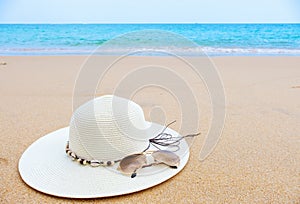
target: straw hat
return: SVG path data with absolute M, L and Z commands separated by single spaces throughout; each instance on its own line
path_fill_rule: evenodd
M 156 165 L 138 170 L 138 175 L 133 178 L 119 171 L 118 162 L 126 156 L 143 152 L 150 145 L 149 150 L 158 150 L 149 143 L 149 139 L 154 137 L 160 133 L 165 127 L 165 126 L 145 121 L 142 108 L 137 104 L 127 99 L 110 95 L 106 95 L 94 99 L 80 106 L 73 114 L 70 122 L 70 126 L 50 133 L 42 137 L 33 143 L 22 155 L 19 162 L 19 171 L 22 178 L 29 186 L 44 193 L 61 197 L 78 198 L 88 198 L 105 197 L 126 194 L 146 189 L 161 183 L 169 179 L 181 171 L 187 163 L 189 155 L 188 145 L 184 139 L 180 140 L 179 149 L 176 153 L 180 158 L 180 162 L 176 170 L 165 165 Z M 169 127 L 164 131 L 175 136 L 180 135 Z M 153 158 L 147 156 L 147 161 L 153 162 Z M 71 161 L 73 156 L 76 161 Z M 98 167 L 93 168 L 94 163 Z M 68 140 L 69 144 L 65 150 Z M 91 165 L 80 165 L 89 163 Z

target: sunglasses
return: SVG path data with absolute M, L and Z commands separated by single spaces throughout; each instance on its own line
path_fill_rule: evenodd
M 179 156 L 172 152 L 167 150 L 159 150 L 155 151 L 150 151 L 137 154 L 134 154 L 127 156 L 121 160 L 119 165 L 118 170 L 125 174 L 130 175 L 132 179 L 133 178 L 137 175 L 137 171 L 140 169 L 148 167 L 155 165 L 163 164 L 175 169 L 179 166 L 180 160 Z M 154 162 L 148 164 L 147 161 L 147 155 L 151 155 L 153 157 L 154 161 Z
M 124 174 L 129 175 L 133 178 L 137 176 L 137 171 L 143 168 L 144 168 L 156 165 L 163 164 L 170 167 L 175 169 L 179 166 L 180 162 L 180 158 L 176 154 L 171 151 L 166 150 L 146 151 L 145 151 L 141 153 L 134 154 L 127 156 L 120 160 L 114 161 L 108 161 L 104 162 L 96 160 L 87 160 L 79 157 L 73 152 L 69 149 L 69 142 L 67 142 L 66 149 L 66 154 L 72 158 L 72 160 L 76 161 L 82 165 L 87 165 L 87 164 L 93 167 L 104 166 L 111 166 L 119 162 L 119 166 L 117 169 Z M 147 160 L 147 155 L 153 156 L 154 162 L 148 163 Z

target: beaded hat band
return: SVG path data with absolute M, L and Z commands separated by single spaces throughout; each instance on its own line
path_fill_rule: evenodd
M 113 161 L 103 161 L 93 160 L 89 160 L 81 158 L 78 156 L 73 152 L 72 151 L 69 147 L 69 142 L 68 140 L 65 150 L 67 155 L 71 157 L 73 161 L 77 161 L 78 162 L 82 165 L 86 165 L 88 164 L 93 167 L 104 166 L 111 166 L 115 164 L 117 162 L 121 160 Z

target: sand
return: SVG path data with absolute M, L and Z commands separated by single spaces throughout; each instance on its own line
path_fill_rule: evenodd
M 120 202 L 127 203 L 149 202 L 154 203 L 286 203 L 300 203 L 300 71 L 300 57 L 213 57 L 213 61 L 218 69 L 223 81 L 226 94 L 226 120 L 222 136 L 213 153 L 204 161 L 199 161 L 199 153 L 210 124 L 211 112 L 207 95 L 202 85 L 193 82 L 193 76 L 187 74 L 191 82 L 191 86 L 198 87 L 200 91 L 196 94 L 198 98 L 202 98 L 201 105 L 200 131 L 202 135 L 196 139 L 191 148 L 191 155 L 190 160 L 184 170 L 175 177 L 162 184 L 140 192 L 118 197 L 99 199 L 83 200 L 87 202 L 104 201 L 108 203 Z M 55 202 L 70 203 L 75 201 L 50 196 L 36 191 L 27 186 L 21 179 L 18 172 L 18 160 L 27 147 L 39 138 L 48 133 L 68 125 L 72 112 L 72 95 L 76 77 L 80 68 L 86 57 L 82 56 L 11 56 L 0 57 L 0 199 L 0 203 L 51 203 Z M 147 90 L 141 95 L 136 97 L 137 102 L 143 98 L 141 105 L 144 109 L 146 118 L 150 118 L 149 112 L 154 103 L 153 98 L 158 92 L 154 90 Z M 170 120 L 180 116 L 176 104 L 168 100 L 168 95 L 160 94 L 160 99 L 166 103 L 166 116 Z M 115 80 L 108 80 L 96 94 L 111 93 Z M 122 70 L 129 70 L 135 65 L 131 59 L 122 64 Z M 146 62 L 154 57 L 140 57 L 134 60 Z M 119 72 L 111 75 L 110 79 L 118 79 L 123 74 Z M 167 58 L 156 57 L 157 62 L 171 60 Z M 103 57 L 104 62 L 110 57 Z M 174 63 L 175 70 L 179 66 Z

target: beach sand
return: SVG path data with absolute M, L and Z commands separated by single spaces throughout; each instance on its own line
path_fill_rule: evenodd
M 108 203 L 112 202 L 135 203 L 300 203 L 300 71 L 300 57 L 215 57 L 211 58 L 218 69 L 223 81 L 226 95 L 226 120 L 222 136 L 213 153 L 204 161 L 199 161 L 199 153 L 209 127 L 211 115 L 207 94 L 197 93 L 198 99 L 203 96 L 200 128 L 202 135 L 196 139 L 191 148 L 190 160 L 184 170 L 173 178 L 162 184 L 140 192 L 118 197 L 84 200 L 86 202 L 104 201 Z M 86 57 L 82 56 L 6 56 L 0 58 L 0 132 L 0 203 L 33 203 L 74 202 L 74 200 L 59 198 L 46 195 L 32 189 L 23 182 L 18 173 L 18 163 L 19 159 L 28 146 L 43 135 L 68 125 L 72 112 L 72 97 L 73 89 L 78 72 Z M 172 101 L 168 101 L 168 97 L 161 96 L 168 106 L 166 111 L 168 120 L 172 120 L 180 115 Z M 97 94 L 111 93 L 114 81 L 113 80 Z M 124 71 L 131 69 L 134 64 L 130 60 L 121 66 Z M 151 103 L 140 103 L 146 113 L 151 110 Z M 143 96 L 144 101 L 152 101 L 151 90 L 148 90 L 148 95 Z M 137 57 L 141 61 L 148 61 L 151 57 Z M 155 57 L 157 61 L 170 60 L 162 57 Z M 189 76 L 191 83 L 193 87 L 193 76 Z M 201 84 L 198 90 L 204 90 Z M 149 114 L 145 113 L 146 118 L 149 119 Z M 112 75 L 111 79 L 119 77 Z M 107 60 L 109 56 L 102 59 Z

